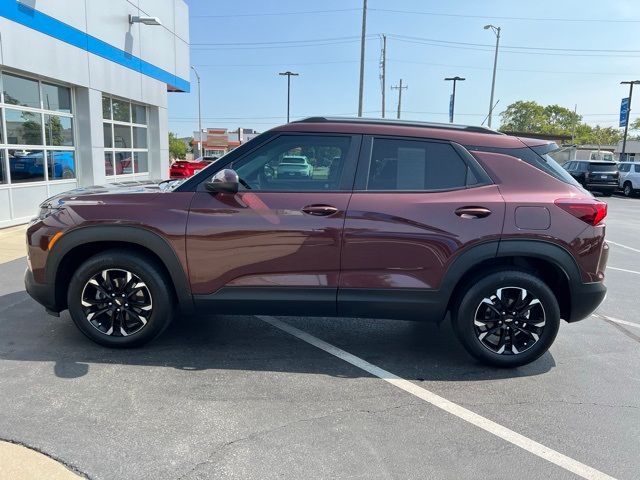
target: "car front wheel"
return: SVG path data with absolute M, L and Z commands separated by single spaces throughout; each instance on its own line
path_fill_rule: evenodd
M 556 337 L 560 321 L 560 312 L 558 303 L 553 293 L 541 279 L 525 271 L 513 270 L 506 270 L 492 273 L 470 284 L 468 289 L 460 295 L 452 313 L 454 328 L 460 340 L 469 353 L 483 363 L 500 367 L 517 367 L 534 361 L 547 351 Z
M 68 305 L 70 314 L 77 327 L 89 338 L 99 344 L 109 347 L 122 348 L 139 346 L 157 337 L 170 322 L 173 312 L 173 296 L 165 275 L 152 260 L 143 255 L 139 255 L 122 250 L 110 250 L 91 257 L 82 264 L 74 274 L 68 290 Z
M 623 192 L 624 196 L 629 197 L 631 197 L 633 194 L 633 190 L 632 186 L 630 182 L 626 182 L 623 187 Z

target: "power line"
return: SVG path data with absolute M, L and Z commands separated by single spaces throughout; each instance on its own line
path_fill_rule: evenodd
M 504 16 L 480 15 L 457 14 L 449 13 L 442 13 L 419 11 L 398 10 L 390 9 L 371 8 L 370 10 L 380 12 L 389 13 L 410 14 L 446 17 L 467 18 L 486 19 L 507 20 L 530 21 L 566 22 L 583 23 L 640 23 L 640 19 L 600 19 L 579 18 L 541 17 L 526 17 Z
M 350 8 L 348 9 L 339 9 L 325 10 L 305 11 L 283 12 L 269 12 L 255 13 L 233 14 L 204 15 L 191 15 L 191 18 L 223 18 L 246 17 L 280 16 L 299 15 L 317 14 L 334 13 L 341 13 L 361 10 L 357 8 Z
M 220 43 L 216 42 L 210 43 L 192 43 L 191 46 L 244 46 L 259 45 L 282 44 L 287 44 L 310 43 L 317 42 L 336 41 L 345 40 L 360 39 L 360 36 L 347 36 L 343 37 L 335 37 L 311 39 L 292 40 L 274 41 L 266 42 L 262 41 L 258 42 L 240 42 Z

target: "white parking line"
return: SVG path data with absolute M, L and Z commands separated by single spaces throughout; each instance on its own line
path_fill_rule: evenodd
M 320 349 L 387 382 L 392 385 L 425 401 L 436 407 L 494 435 L 550 462 L 583 478 L 591 480 L 613 480 L 611 476 L 560 453 L 448 400 L 421 387 L 362 359 L 276 318 L 269 316 L 258 316 L 259 319 Z
M 606 242 L 613 245 L 630 250 L 635 252 L 640 253 L 640 249 L 638 249 L 622 244 L 606 239 Z
M 606 269 L 609 270 L 619 271 L 633 274 L 640 275 L 640 272 L 638 271 L 631 270 L 614 267 L 607 266 Z
M 619 319 L 605 315 L 598 313 L 596 313 L 592 316 L 600 317 L 604 319 L 608 320 L 612 322 L 627 326 L 635 327 L 636 328 L 640 328 L 640 323 L 635 323 Z

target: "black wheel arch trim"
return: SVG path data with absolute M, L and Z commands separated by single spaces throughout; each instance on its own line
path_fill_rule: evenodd
M 193 299 L 188 277 L 182 266 L 174 249 L 162 236 L 144 227 L 128 225 L 95 225 L 78 227 L 63 234 L 49 253 L 45 268 L 45 280 L 48 285 L 55 286 L 60 266 L 65 256 L 75 248 L 84 245 L 100 242 L 108 242 L 131 243 L 151 251 L 160 259 L 171 278 L 180 306 L 188 309 L 193 307 Z

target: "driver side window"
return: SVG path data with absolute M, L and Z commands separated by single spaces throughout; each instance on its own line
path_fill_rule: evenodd
M 281 135 L 255 151 L 232 163 L 229 168 L 234 169 L 242 180 L 253 190 L 260 191 L 334 191 L 341 190 L 341 178 L 347 158 L 351 141 L 351 136 L 299 135 Z

